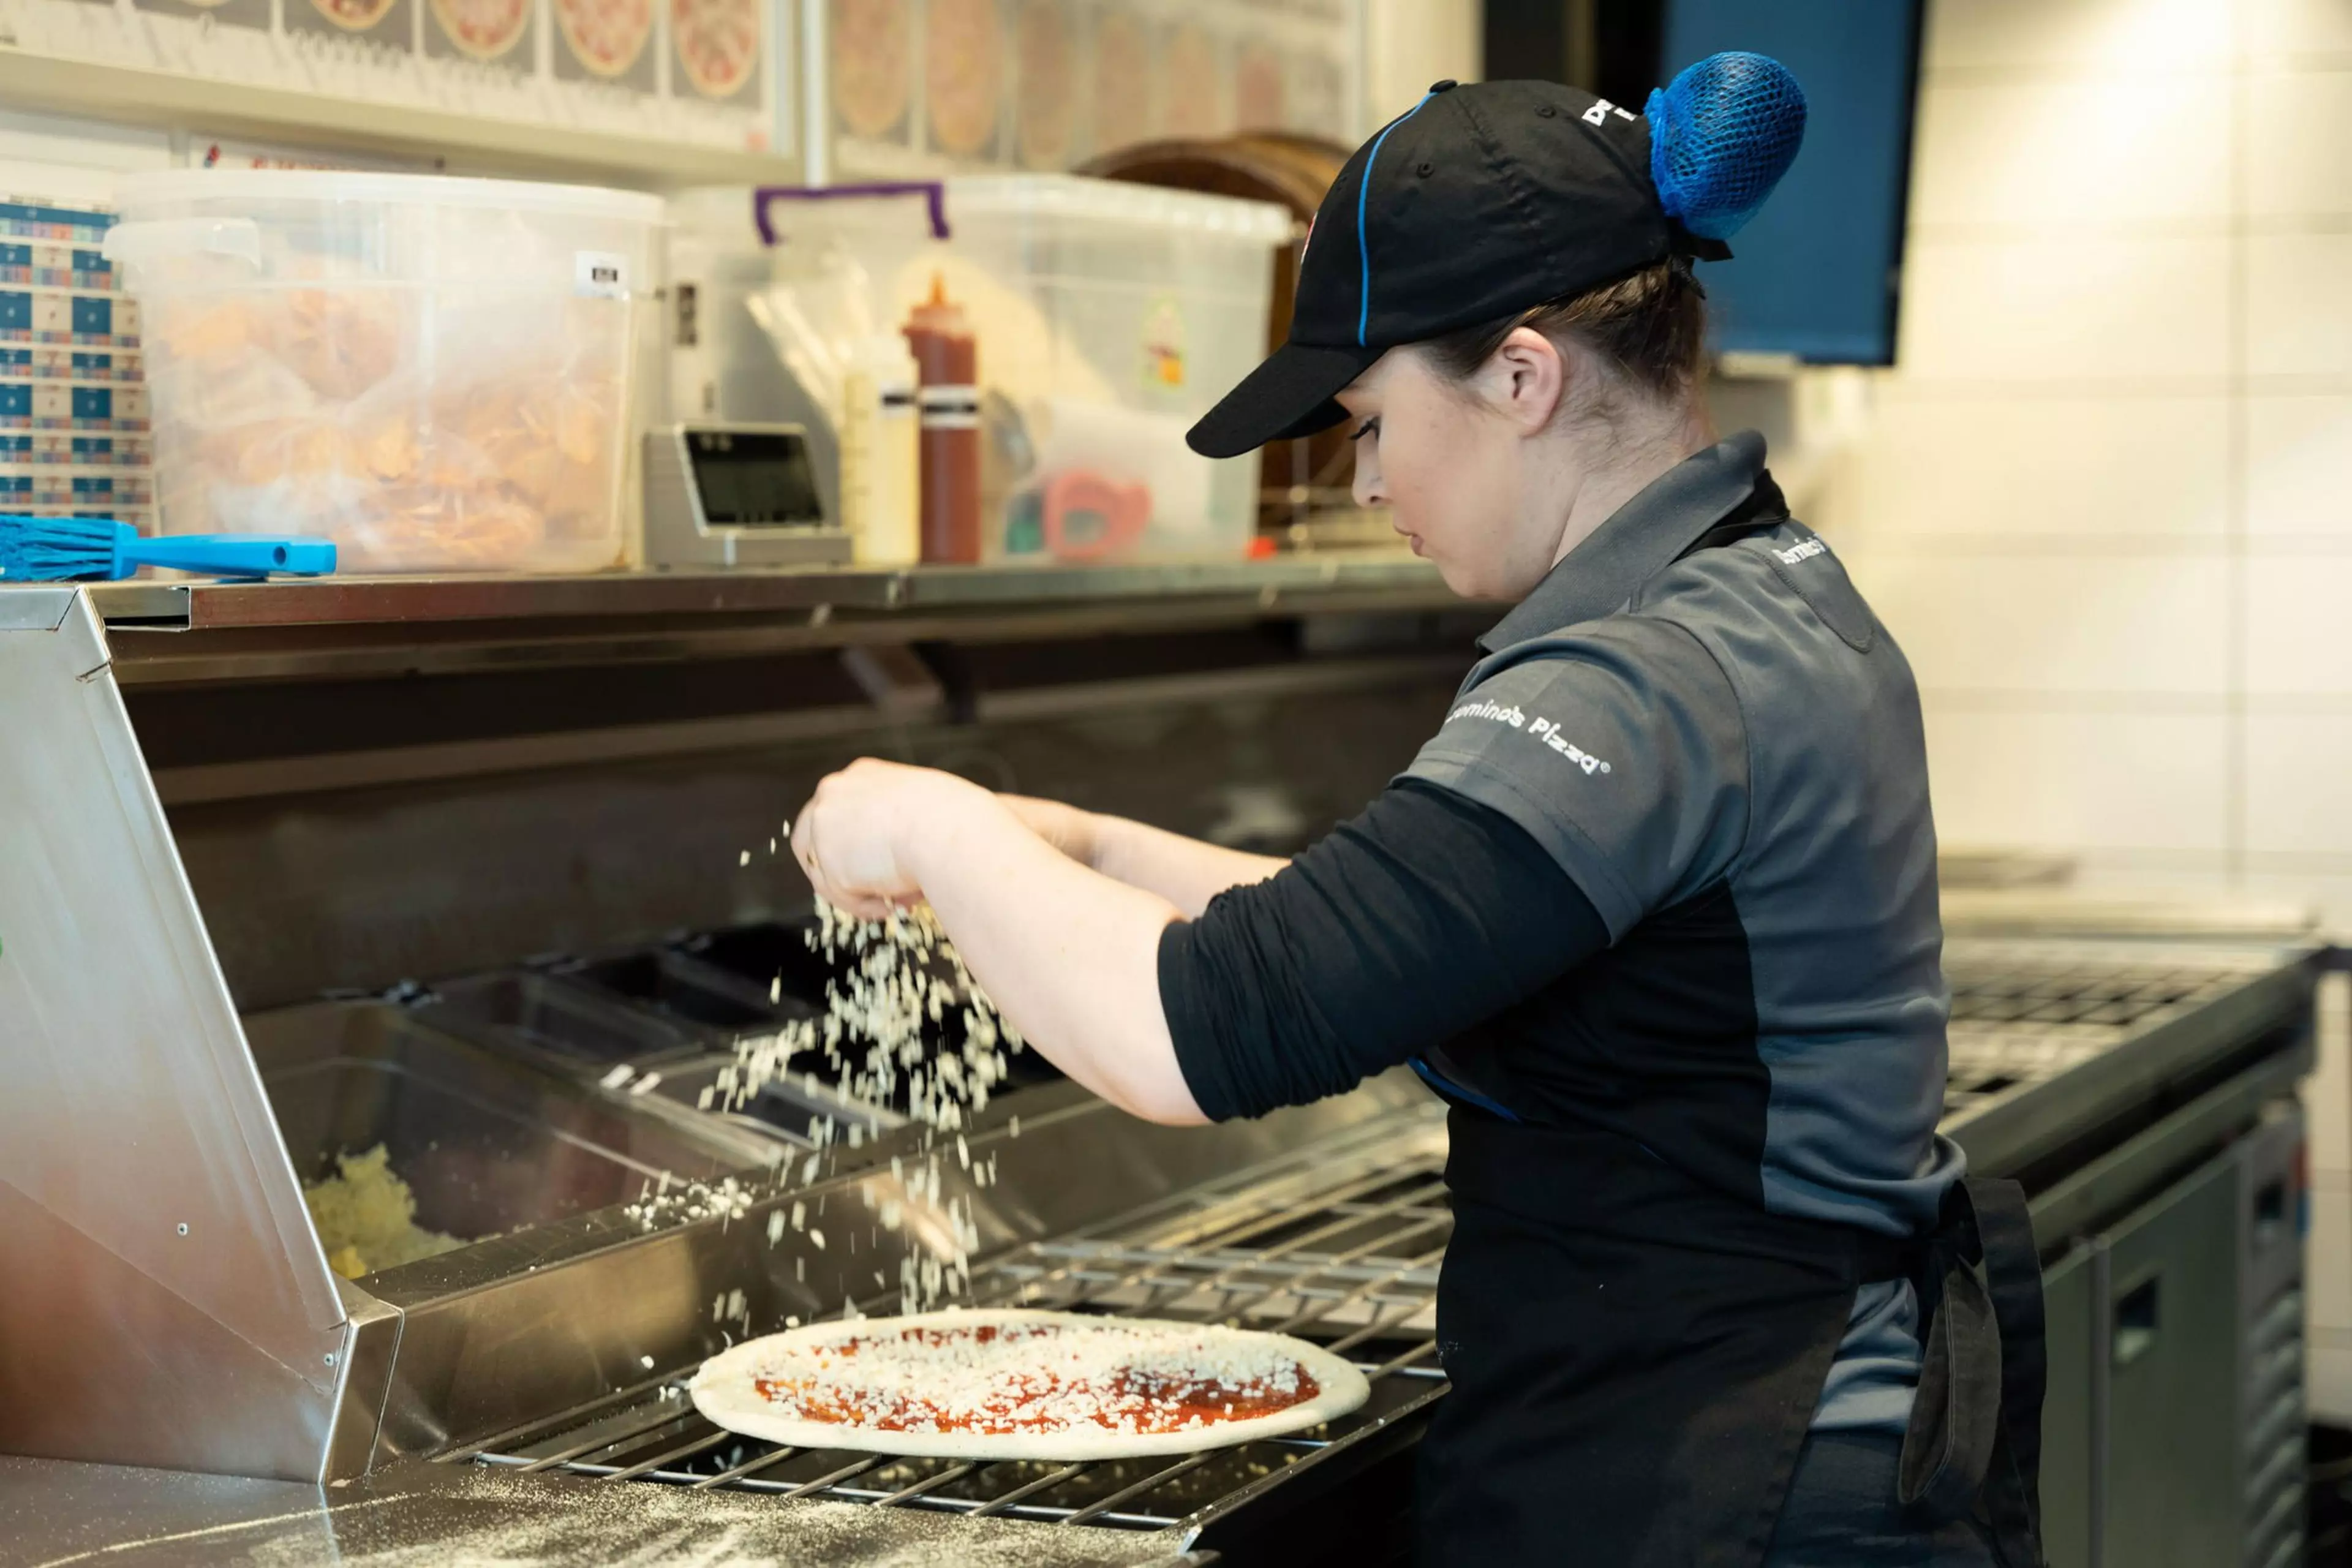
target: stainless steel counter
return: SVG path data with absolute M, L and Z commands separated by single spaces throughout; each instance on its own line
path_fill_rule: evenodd
M 1285 1561 L 1255 1538 L 1268 1493 L 1300 1492 L 1328 1520 L 1327 1473 L 1360 1479 L 1371 1461 L 1396 1467 L 1443 1388 L 1427 1302 L 1448 1224 L 1438 1183 L 1443 1127 L 1408 1081 L 1383 1081 L 1354 1098 L 1239 1127 L 1178 1132 L 1132 1126 L 1063 1085 L 1029 1104 L 1029 1136 L 974 1142 L 1008 1161 L 973 1288 L 978 1296 L 1184 1314 L 1199 1304 L 1283 1328 L 1304 1321 L 1372 1372 L 1381 1394 L 1351 1428 L 1270 1458 L 1245 1450 L 1136 1469 L 1074 1465 L 1045 1473 L 775 1449 L 713 1432 L 668 1391 L 707 1345 L 657 1345 L 644 1382 L 607 1371 L 562 1400 L 541 1389 L 518 1405 L 540 1414 L 482 1439 L 492 1415 L 432 1425 L 447 1446 L 407 1445 L 367 1477 L 325 1489 L 56 1463 L 0 1461 L 0 1562 L 207 1564 L 593 1562 L 1178 1563 L 1184 1549 L 1233 1548 L 1234 1561 Z M 1964 998 L 1948 1128 L 1988 1155 L 2026 1150 L 1980 1110 L 2047 1099 L 2074 1108 L 2075 1135 L 2112 1122 L 2115 1105 L 2183 1104 L 2084 1169 L 2108 1189 L 2093 1207 L 2072 1174 L 2037 1199 L 2037 1225 L 2066 1209 L 2105 1226 L 2147 1187 L 2149 1169 L 2178 1170 L 2180 1139 L 2210 1148 L 2304 1070 L 2308 1051 L 2274 1038 L 2297 1027 L 2310 974 L 2304 956 L 2117 944 L 1959 945 L 1954 980 Z M 648 1266 L 685 1245 L 737 1246 L 752 1273 L 697 1262 L 691 1304 L 740 1277 L 751 1289 L 758 1321 L 794 1305 L 795 1247 L 746 1246 L 761 1234 L 757 1212 L 732 1227 L 706 1222 L 599 1258 L 533 1253 L 549 1300 L 488 1332 L 482 1279 L 445 1280 L 409 1301 L 403 1358 L 443 1340 L 499 1346 L 502 1363 L 551 1360 L 526 1342 L 565 1316 L 559 1305 L 645 1300 L 643 1289 L 562 1289 L 565 1274 Z M 2259 1079 L 2255 1101 L 2218 1110 L 2198 1086 L 2252 1050 L 2267 1054 L 2221 1087 Z M 1074 1225 L 1109 1188 L 1139 1204 L 1126 1218 Z M 458 1339 L 436 1329 L 427 1296 L 473 1322 Z M 2092 1462 L 2061 1440 L 2060 1468 Z M 373 1286 L 391 1299 L 411 1296 L 385 1276 Z M 2227 1415 L 2206 1424 L 2235 1442 Z M 2054 1126 L 2038 1112 L 2014 1126 Z
M 951 1562 L 962 1568 L 1153 1568 L 1199 1562 L 1155 1536 L 1112 1531 L 1073 1531 L 1009 1520 L 977 1533 L 950 1515 L 834 1502 L 691 1492 L 670 1487 L 599 1487 L 565 1479 L 414 1463 L 334 1488 L 56 1461 L 0 1458 L 0 1562 L 19 1568 L 103 1563 L 108 1568 L 293 1568 L 327 1562 L 349 1568 L 482 1568 L 490 1563 L 725 1564 L 727 1568 L 908 1568 Z

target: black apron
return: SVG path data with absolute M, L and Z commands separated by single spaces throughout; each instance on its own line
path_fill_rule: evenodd
M 2042 1373 L 2040 1270 L 2021 1191 L 2011 1182 L 1957 1184 L 1937 1233 L 1906 1246 L 1845 1226 L 1768 1213 L 1758 1204 L 1706 1187 L 1615 1132 L 1520 1124 L 1457 1101 L 1451 1113 L 1448 1176 L 1456 1217 L 1436 1303 L 1440 1353 L 1452 1386 L 1422 1447 L 1416 1509 L 1420 1561 L 1432 1564 L 1594 1563 L 1612 1568 L 1752 1568 L 1761 1562 L 1860 1283 L 1910 1277 L 1920 1292 L 1926 1348 L 1916 1406 L 1903 1451 L 1901 1495 L 1927 1522 L 1971 1512 L 1990 1526 L 2005 1568 L 2041 1568 L 2035 1485 Z

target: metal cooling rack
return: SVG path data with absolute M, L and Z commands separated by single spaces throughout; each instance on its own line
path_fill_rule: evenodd
M 2135 1037 L 2206 1005 L 2275 965 L 2263 958 L 2200 954 L 2195 962 L 2148 962 L 2098 950 L 2053 960 L 2048 950 L 1989 945 L 1947 954 L 1946 966 L 1952 999 L 1946 1112 L 1948 1119 L 2057 1077 Z
M 971 1300 L 981 1306 L 1024 1306 L 1234 1322 L 1297 1335 L 1350 1358 L 1372 1384 L 1364 1409 L 1304 1433 L 1170 1458 L 1082 1463 L 976 1462 L 781 1447 L 716 1428 L 693 1409 L 681 1377 L 657 1378 L 438 1458 L 539 1473 L 866 1503 L 1080 1526 L 1180 1531 L 1189 1537 L 1255 1495 L 1432 1405 L 1448 1386 L 1435 1363 L 1433 1292 L 1452 1220 L 1442 1177 L 1445 1143 L 1442 1110 L 1429 1108 L 1162 1201 L 1120 1220 L 1017 1247 L 976 1268 Z

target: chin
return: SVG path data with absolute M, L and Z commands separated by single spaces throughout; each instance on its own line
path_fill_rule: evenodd
M 1449 590 L 1460 597 L 1476 600 L 1495 599 L 1498 595 L 1487 574 L 1468 563 L 1433 557 L 1442 579 Z

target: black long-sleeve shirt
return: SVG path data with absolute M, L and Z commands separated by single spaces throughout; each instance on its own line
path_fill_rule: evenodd
M 1213 1120 L 1247 1116 L 1325 1097 L 1459 1037 L 1544 988 L 1608 943 L 1605 924 L 1591 902 L 1526 831 L 1497 812 L 1450 792 L 1408 780 L 1395 785 L 1272 879 L 1220 893 L 1196 921 L 1169 926 L 1158 953 L 1161 997 L 1181 1066 L 1197 1104 Z M 1470 1051 L 1456 1050 L 1460 1078 L 1486 1081 Z

